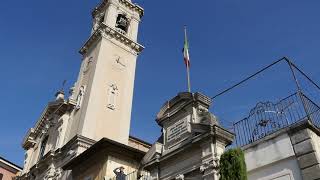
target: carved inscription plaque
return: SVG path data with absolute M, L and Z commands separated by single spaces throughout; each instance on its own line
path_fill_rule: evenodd
M 190 117 L 191 116 L 188 116 L 178 121 L 172 125 L 167 128 L 167 142 L 170 142 L 178 139 L 183 135 L 188 132 L 188 121 Z

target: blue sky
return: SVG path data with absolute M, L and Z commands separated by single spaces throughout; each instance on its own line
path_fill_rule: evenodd
M 284 56 L 289 57 L 315 80 L 319 82 L 320 68 L 320 35 L 319 12 L 320 1 L 316 0 L 303 1 L 295 0 L 270 0 L 266 1 L 248 0 L 205 0 L 201 1 L 179 0 L 164 0 L 160 1 L 148 0 L 136 0 L 146 11 L 140 27 L 139 40 L 146 48 L 138 60 L 136 75 L 131 128 L 131 134 L 148 141 L 153 142 L 160 135 L 160 130 L 154 120 L 156 114 L 163 103 L 174 96 L 179 92 L 186 90 L 186 75 L 181 52 L 183 44 L 183 25 L 187 24 L 190 44 L 191 64 L 191 78 L 193 91 L 199 91 L 211 96 L 265 65 Z M 1 63 L 0 80 L 1 84 L 0 93 L 2 104 L 0 110 L 1 117 L 0 136 L 0 155 L 18 164 L 22 165 L 24 153 L 21 144 L 23 138 L 28 129 L 33 126 L 48 101 L 52 100 L 57 89 L 59 89 L 63 80 L 67 78 L 69 87 L 76 80 L 81 58 L 77 51 L 89 36 L 91 27 L 91 11 L 100 0 L 81 1 L 75 0 L 59 0 L 51 1 L 35 0 L 31 1 L 17 0 L 2 0 L 0 8 L 0 41 Z M 225 96 L 216 99 L 211 109 L 219 117 L 223 124 L 241 119 L 256 102 L 267 98 L 276 99 L 285 96 L 294 89 L 290 82 L 286 67 L 280 67 L 267 72 L 268 76 L 260 76 L 252 82 Z

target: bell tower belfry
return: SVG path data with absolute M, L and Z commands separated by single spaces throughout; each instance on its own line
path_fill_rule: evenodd
M 135 73 L 137 56 L 145 48 L 137 42 L 138 28 L 140 19 L 143 15 L 143 9 L 129 0 L 104 0 L 101 4 L 96 7 L 92 13 L 93 21 L 91 36 L 86 42 L 80 50 L 80 52 L 83 58 L 79 75 L 72 92 L 71 98 L 75 104 L 75 109 L 71 116 L 67 131 L 65 142 L 67 142 L 76 135 L 80 135 L 95 140 L 99 140 L 104 137 L 117 141 L 124 144 L 128 144 L 131 114 Z

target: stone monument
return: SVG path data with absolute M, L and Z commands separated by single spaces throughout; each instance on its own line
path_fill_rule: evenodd
M 156 121 L 162 129 L 162 134 L 158 141 L 152 146 L 145 156 L 142 162 L 144 170 L 150 171 L 150 179 L 157 179 L 161 180 L 170 179 L 195 179 L 216 180 L 218 179 L 219 161 L 221 155 L 224 151 L 226 146 L 232 143 L 234 136 L 233 134 L 220 126 L 216 117 L 208 110 L 212 100 L 208 97 L 200 93 L 193 93 L 183 92 L 164 104 L 157 116 Z

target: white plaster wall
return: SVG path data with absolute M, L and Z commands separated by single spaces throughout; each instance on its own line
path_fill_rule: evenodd
M 275 162 L 289 157 L 294 156 L 294 153 L 289 136 L 287 134 L 283 134 L 276 137 L 260 143 L 254 146 L 252 146 L 245 150 L 245 157 L 247 165 L 247 170 L 250 171 Z
M 81 127 L 83 123 L 82 119 L 85 117 L 87 107 L 90 96 L 91 89 L 92 83 L 92 79 L 94 75 L 94 72 L 96 68 L 97 58 L 99 54 L 101 43 L 102 42 L 98 42 L 90 49 L 82 62 L 82 63 L 78 77 L 78 79 L 75 85 L 75 88 L 74 93 L 72 98 L 76 101 L 77 95 L 78 97 L 80 87 L 84 85 L 85 89 L 84 98 L 80 109 L 78 110 L 74 110 L 72 113 L 70 121 L 68 124 L 67 130 L 65 134 L 65 138 L 64 143 L 65 144 L 71 140 L 74 136 L 78 134 L 82 135 L 81 132 Z M 84 70 L 87 62 L 91 57 L 92 59 L 92 63 L 87 73 L 83 73 Z M 92 129 L 92 125 L 96 122 L 92 121 L 91 126 L 87 127 L 88 129 Z
M 124 144 L 128 144 L 131 113 L 131 109 L 133 94 L 136 60 L 137 56 L 115 45 L 104 37 L 101 42 L 101 47 L 100 52 L 97 58 L 96 67 L 93 79 L 91 79 L 92 83 L 89 98 L 86 106 L 85 115 L 81 130 L 81 134 L 95 140 L 99 140 L 104 137 L 120 142 Z M 116 98 L 115 110 L 107 108 L 108 89 L 111 84 L 116 84 L 118 91 Z M 124 69 L 118 69 L 115 64 L 117 57 L 121 57 L 126 66 Z
M 277 136 L 273 138 L 261 142 L 256 145 L 244 150 L 247 167 L 248 175 L 249 180 L 284 180 L 288 179 L 289 180 L 302 180 L 301 174 L 294 152 L 293 148 L 291 144 L 290 137 L 285 133 Z
M 287 159 L 285 159 L 263 167 L 255 169 L 249 172 L 248 173 L 248 180 L 302 180 L 301 174 L 300 171 L 297 160 L 293 157 Z M 266 157 L 268 157 L 267 154 Z
M 59 136 L 56 142 L 56 148 L 55 146 L 56 150 L 58 148 L 62 148 L 67 142 L 63 141 L 65 140 L 65 136 L 67 129 L 70 118 L 70 114 L 68 113 L 69 114 L 65 114 L 60 118 L 61 123 L 60 127 L 57 128 L 58 136 Z

